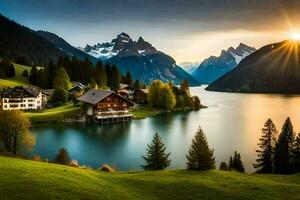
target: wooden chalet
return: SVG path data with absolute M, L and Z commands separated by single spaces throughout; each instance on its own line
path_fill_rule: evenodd
M 136 103 L 141 104 L 145 104 L 147 103 L 147 99 L 149 91 L 148 89 L 138 89 L 134 91 L 133 96 L 133 101 Z
M 134 104 L 130 101 L 122 96 L 113 91 L 91 89 L 82 96 L 77 99 L 83 102 L 87 105 L 87 112 L 86 114 L 88 119 L 94 119 L 92 120 L 102 124 L 109 123 L 113 123 L 129 121 L 132 117 L 132 115 L 129 111 L 128 108 L 133 106 Z

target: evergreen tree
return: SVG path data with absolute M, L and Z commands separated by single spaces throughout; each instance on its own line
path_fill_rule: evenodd
M 94 78 L 99 88 L 103 88 L 107 87 L 107 75 L 105 70 L 103 66 L 101 61 L 98 61 L 96 65 L 95 74 Z
M 56 76 L 57 70 L 58 69 L 56 65 L 54 64 L 52 60 L 50 60 L 46 70 L 43 72 L 47 73 L 45 74 L 45 78 L 49 79 L 48 80 L 48 82 L 47 80 L 48 84 L 47 88 L 53 88 L 53 82 Z
M 6 74 L 7 77 L 10 78 L 15 76 L 15 69 L 13 64 L 11 62 L 8 66 L 8 68 Z
M 63 149 L 60 149 L 59 153 L 56 155 L 55 159 L 55 163 L 64 165 L 68 165 L 68 164 L 70 160 L 67 150 L 65 148 L 61 148 Z
M 125 80 L 125 82 L 124 83 L 128 85 L 130 86 L 128 87 L 132 87 L 133 82 L 132 77 L 130 72 L 127 72 L 124 78 Z
M 136 80 L 133 85 L 133 89 L 135 90 L 140 89 L 140 84 L 139 80 Z
M 23 77 L 28 78 L 29 74 L 28 75 L 28 70 L 25 69 L 22 74 Z
M 169 159 L 170 153 L 165 153 L 166 149 L 165 145 L 163 144 L 159 135 L 157 134 L 159 133 L 155 133 L 154 137 L 151 144 L 147 146 L 147 155 L 142 158 L 146 161 L 146 165 L 142 165 L 141 167 L 146 170 L 160 170 L 164 169 L 170 165 L 171 160 Z
M 37 69 L 35 66 L 33 66 L 30 72 L 29 80 L 31 84 L 36 85 L 37 83 L 38 70 Z
M 224 171 L 228 171 L 228 167 L 226 163 L 227 162 L 221 162 L 219 169 L 220 170 Z
M 300 135 L 299 133 L 295 140 L 293 146 L 293 148 L 291 152 L 291 165 L 294 173 L 295 172 L 297 173 L 300 172 Z
M 276 140 L 275 136 L 277 135 L 277 131 L 275 126 L 271 119 L 268 119 L 264 125 L 264 127 L 262 130 L 262 135 L 260 139 L 259 138 L 260 142 L 258 145 L 260 149 L 255 151 L 258 153 L 258 157 L 256 160 L 256 164 L 254 164 L 254 168 L 257 168 L 259 173 L 272 173 L 273 169 L 273 160 L 275 148 Z
M 228 169 L 230 171 L 234 171 L 232 170 L 239 172 L 245 172 L 244 164 L 243 163 L 241 159 L 241 155 L 236 151 L 235 150 L 233 158 L 231 155 L 230 157 Z
M 186 156 L 188 161 L 187 164 L 187 168 L 193 170 L 205 170 L 214 169 L 215 167 L 215 159 L 213 155 L 213 150 L 210 150 L 208 144 L 206 137 L 203 131 L 200 127 L 192 141 L 191 147 L 189 149 L 188 155 Z
M 112 70 L 111 66 L 107 63 L 105 65 L 105 70 L 107 77 L 107 86 L 110 87 L 111 87 L 112 83 L 112 78 L 113 78 L 112 74 Z
M 96 82 L 92 76 L 90 83 L 90 88 L 97 89 L 98 89 L 98 86 Z
M 120 73 L 117 67 L 115 66 L 117 65 L 113 65 L 112 67 L 111 74 L 111 84 L 110 86 L 111 90 L 115 90 L 115 91 L 119 89 L 120 87 Z
M 277 142 L 275 147 L 274 160 L 274 169 L 275 173 L 282 173 L 286 174 L 291 172 L 291 163 L 290 158 L 294 140 L 294 132 L 292 123 L 290 119 L 288 117 L 283 126 Z
M 233 159 L 231 155 L 230 157 L 228 169 L 230 172 L 233 168 Z

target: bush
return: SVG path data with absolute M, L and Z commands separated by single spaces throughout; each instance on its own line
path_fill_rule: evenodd
M 43 162 L 43 160 L 40 156 L 36 155 L 32 156 L 31 160 L 41 162 Z
M 61 148 L 59 152 L 55 158 L 55 161 L 54 162 L 58 164 L 67 165 L 68 165 L 69 161 L 70 161 L 68 153 L 66 149 L 65 148 Z
M 114 172 L 115 170 L 107 164 L 103 164 L 100 168 L 100 171 L 109 172 Z

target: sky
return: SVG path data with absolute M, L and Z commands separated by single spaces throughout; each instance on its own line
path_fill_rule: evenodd
M 45 30 L 56 34 L 63 38 L 72 45 L 83 47 L 87 44 L 93 45 L 99 42 L 109 42 L 121 32 L 127 32 L 135 41 L 140 35 L 159 50 L 171 55 L 179 63 L 189 63 L 198 62 L 212 55 L 219 55 L 222 49 L 226 49 L 231 46 L 236 47 L 241 42 L 257 48 L 270 43 L 288 39 L 292 32 L 300 32 L 300 0 L 47 0 L 0 0 L 0 13 L 34 30 Z

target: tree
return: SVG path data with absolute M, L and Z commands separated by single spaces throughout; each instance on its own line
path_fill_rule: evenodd
M 107 75 L 105 69 L 104 69 L 101 61 L 98 61 L 96 65 L 95 74 L 94 78 L 99 88 L 103 88 L 107 87 Z
M 140 84 L 139 80 L 136 80 L 133 85 L 134 86 L 132 86 L 134 90 L 140 89 Z
M 180 86 L 180 90 L 182 91 L 184 95 L 189 96 L 190 96 L 189 85 L 188 81 L 187 80 L 183 80 Z
M 241 155 L 236 151 L 235 150 L 233 158 L 231 157 L 230 156 L 229 166 L 229 170 L 232 170 L 230 171 L 234 170 L 238 172 L 243 172 L 241 173 L 245 172 L 244 164 L 243 163 L 241 159 Z
M 98 89 L 98 86 L 96 82 L 92 76 L 90 83 L 90 88 L 97 89 Z
M 277 142 L 275 146 L 274 161 L 274 169 L 275 173 L 281 173 L 285 174 L 291 172 L 291 166 L 290 159 L 291 151 L 293 146 L 294 138 L 294 132 L 292 123 L 290 119 L 291 118 L 287 118 L 283 126 Z
M 112 70 L 111 66 L 107 63 L 105 65 L 105 70 L 107 77 L 107 86 L 110 87 L 111 87 L 112 81 L 112 77 L 113 79 L 112 74 Z
M 162 89 L 161 94 L 162 92 L 162 106 L 167 109 L 172 109 L 176 104 L 176 98 L 171 89 L 169 86 L 170 85 L 165 84 Z
M 222 161 L 224 162 L 221 162 L 219 169 L 219 170 L 224 171 L 228 171 L 228 167 L 226 162 Z
M 28 75 L 28 70 L 25 69 L 22 74 L 23 77 L 28 78 L 29 74 Z
M 296 173 L 300 172 L 300 134 L 298 134 L 294 142 L 292 151 L 291 152 L 291 165 L 293 169 L 293 172 L 298 172 Z
M 169 159 L 170 153 L 165 153 L 166 149 L 165 145 L 162 142 L 160 137 L 157 132 L 156 132 L 150 145 L 147 145 L 147 152 L 146 156 L 143 156 L 143 158 L 146 162 L 146 165 L 142 165 L 141 167 L 146 170 L 160 170 L 164 169 L 170 165 L 171 160 Z
M 128 87 L 132 87 L 133 82 L 132 77 L 130 72 L 127 72 L 124 78 L 125 80 L 124 79 L 125 82 L 124 83 L 128 85 L 130 86 Z
M 28 118 L 20 111 L 0 111 L 0 139 L 3 143 L 5 148 L 7 151 L 16 155 L 18 150 L 21 146 L 24 146 L 29 149 L 32 148 L 35 143 L 35 139 L 29 132 L 30 122 Z
M 272 173 L 273 169 L 273 160 L 275 149 L 277 131 L 275 126 L 271 119 L 268 119 L 264 125 L 264 127 L 262 130 L 262 135 L 260 139 L 260 143 L 258 143 L 258 145 L 260 149 L 255 151 L 258 153 L 258 157 L 256 160 L 256 164 L 254 164 L 254 168 L 258 169 L 257 173 L 258 172 L 263 173 Z
M 66 70 L 64 69 L 66 68 L 61 67 L 57 69 L 56 76 L 53 81 L 53 85 L 55 89 L 56 88 L 60 87 L 66 90 L 70 87 L 70 79 Z
M 149 104 L 153 107 L 157 107 L 161 108 L 172 109 L 176 104 L 176 99 L 174 94 L 172 90 L 169 85 L 170 84 L 166 84 L 159 80 L 154 80 L 151 84 L 149 88 L 148 100 Z
M 13 64 L 11 62 L 8 66 L 8 68 L 6 74 L 7 77 L 10 78 L 15 76 L 15 69 Z
M 188 161 L 187 164 L 187 168 L 193 170 L 205 170 L 214 169 L 215 167 L 215 159 L 213 154 L 213 150 L 210 150 L 208 144 L 206 137 L 202 129 L 199 127 L 192 141 L 192 143 L 189 149 L 188 155 L 186 156 Z
M 111 81 L 110 79 L 111 83 L 110 86 L 111 90 L 115 90 L 115 91 L 119 89 L 120 89 L 120 73 L 117 67 L 115 66 L 117 65 L 113 65 L 111 71 Z
M 38 70 L 37 70 L 36 66 L 33 66 L 30 72 L 29 80 L 31 84 L 36 85 L 37 83 Z
M 68 96 L 66 91 L 63 88 L 59 87 L 57 88 L 55 88 L 51 98 L 52 102 L 56 104 L 60 104 L 66 102 L 68 100 Z
M 71 161 L 70 160 L 67 150 L 65 148 L 61 148 L 63 149 L 60 149 L 59 153 L 56 155 L 55 159 L 55 163 L 65 165 L 69 165 L 67 164 Z

